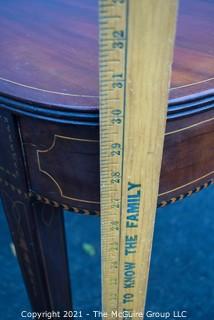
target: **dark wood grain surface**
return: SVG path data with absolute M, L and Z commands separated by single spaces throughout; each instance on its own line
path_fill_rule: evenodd
M 30 3 L 26 0 L 10 0 L 6 2 L 0 1 L 1 6 L 0 17 L 0 109 L 8 109 L 15 117 L 20 129 L 23 155 L 25 162 L 30 192 L 46 203 L 50 203 L 54 206 L 61 206 L 65 209 L 73 208 L 82 212 L 99 212 L 99 156 L 98 41 L 98 0 L 37 0 Z M 160 205 L 180 199 L 212 183 L 214 175 L 214 140 L 214 87 L 213 78 L 214 34 L 213 29 L 214 1 L 206 0 L 181 0 L 178 18 L 178 26 L 167 119 L 167 123 L 158 202 Z
M 17 120 L 10 112 L 1 110 L 0 115 L 0 148 L 1 152 L 0 159 L 0 193 L 16 252 L 33 310 L 38 312 L 55 310 L 63 312 L 66 310 L 71 310 L 71 303 L 70 286 L 65 237 L 64 222 L 62 209 L 38 202 L 35 198 L 29 196 L 29 190 L 27 172 L 23 156 L 22 149 Z M 46 320 L 46 317 L 41 318 Z
M 21 0 L 10 0 L 6 1 L 0 0 L 0 92 L 21 98 L 54 105 L 61 105 L 76 109 L 85 107 L 90 109 L 97 108 L 99 104 L 98 99 L 98 0 L 39 0 L 35 1 Z M 214 48 L 214 36 L 213 29 L 214 9 L 213 0 L 181 0 L 178 18 L 178 26 L 170 95 L 171 98 L 183 97 L 195 93 L 199 93 L 213 88 L 214 66 L 213 58 Z
M 38 120 L 24 117 L 20 120 L 24 149 L 29 171 L 29 182 L 31 190 L 43 201 L 49 201 L 56 206 L 61 205 L 66 209 L 73 208 L 77 208 L 76 212 L 89 213 L 94 213 L 99 212 L 100 206 L 99 167 L 99 127 L 82 126 L 60 125 Z M 186 196 L 189 191 L 191 195 L 195 187 L 200 187 L 213 180 L 214 174 L 214 163 L 213 159 L 214 149 L 214 110 L 186 118 L 172 121 L 168 121 L 165 137 L 164 152 L 161 171 L 158 205 L 163 205 L 167 202 L 172 202 L 177 198 Z M 37 128 L 40 130 L 32 130 L 32 128 Z

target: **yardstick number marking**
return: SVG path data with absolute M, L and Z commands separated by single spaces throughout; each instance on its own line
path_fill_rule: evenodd
M 102 306 L 107 315 L 107 319 L 121 319 L 121 313 L 126 312 L 131 314 L 143 312 L 145 301 L 155 214 L 166 118 L 167 97 L 171 62 L 172 58 L 177 0 L 100 0 L 100 59 L 99 63 L 100 71 L 100 152 L 101 194 L 101 234 L 102 256 Z M 135 315 L 135 318 L 142 319 L 142 315 Z M 125 314 L 122 319 L 130 319 Z
M 102 145 L 100 149 L 101 153 L 101 203 L 102 217 L 101 221 L 102 235 L 102 256 L 103 264 L 102 268 L 103 306 L 103 310 L 109 314 L 118 310 L 118 292 L 119 270 L 119 248 L 120 226 L 122 169 L 123 147 L 123 132 L 125 93 L 125 72 L 127 41 L 127 10 L 128 2 L 124 0 L 113 0 L 111 1 L 100 1 L 100 93 L 101 97 L 100 116 L 102 120 L 100 133 L 101 137 Z

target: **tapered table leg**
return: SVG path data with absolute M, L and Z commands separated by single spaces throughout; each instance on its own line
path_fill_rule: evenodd
M 66 245 L 64 225 L 64 219 L 63 210 L 59 208 L 55 208 L 49 205 L 37 202 L 33 202 L 33 210 L 35 214 L 35 221 L 39 246 L 40 257 L 43 265 L 51 310 L 60 311 L 61 317 L 67 311 L 71 310 L 71 297 L 69 283 L 70 283 L 68 266 Z
M 16 250 L 17 255 L 33 310 L 38 311 L 59 311 L 63 317 L 63 311 L 71 310 L 71 300 L 69 276 L 64 228 L 63 211 L 59 208 L 54 208 L 49 205 L 40 203 L 29 196 L 29 185 L 27 177 L 27 170 L 23 154 L 21 143 L 21 137 L 16 119 L 9 113 L 5 111 L 1 111 L 0 116 L 0 185 L 1 195 L 5 212 Z

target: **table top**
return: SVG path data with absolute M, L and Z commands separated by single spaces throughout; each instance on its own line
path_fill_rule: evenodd
M 0 18 L 0 95 L 7 95 L 24 100 L 33 101 L 40 104 L 77 110 L 97 110 L 99 105 L 98 70 L 98 0 L 38 0 L 29 2 L 28 0 L 9 0 L 5 1 L 0 0 L 1 7 Z M 193 95 L 204 95 L 213 93 L 214 83 L 214 35 L 213 31 L 214 5 L 214 0 L 180 0 L 176 41 L 170 93 L 170 100 L 181 99 Z

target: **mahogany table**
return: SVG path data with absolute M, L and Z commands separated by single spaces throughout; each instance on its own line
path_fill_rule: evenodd
M 62 311 L 71 309 L 71 299 L 63 217 L 63 209 L 83 214 L 99 214 L 99 139 L 98 40 L 98 0 L 37 0 L 29 2 L 28 0 L 0 0 L 0 146 L 0 189 L 5 211 L 32 306 L 35 311 L 54 310 Z M 213 58 L 214 48 L 213 20 L 214 16 L 214 4 L 212 0 L 181 0 L 171 85 L 169 95 L 166 133 L 159 192 L 158 206 L 162 206 L 182 199 L 213 183 L 214 171 L 214 120 L 214 62 Z

